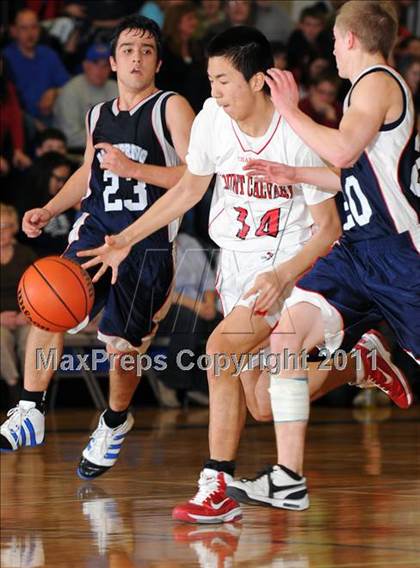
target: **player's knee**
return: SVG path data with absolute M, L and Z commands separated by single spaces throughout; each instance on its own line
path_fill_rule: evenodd
M 210 336 L 207 341 L 206 348 L 206 354 L 212 357 L 219 355 L 224 349 L 223 345 L 222 338 L 219 333 L 213 332 Z
M 107 351 L 110 359 L 110 363 L 111 369 L 119 373 L 131 373 L 136 372 L 140 369 L 138 369 L 137 360 L 138 352 L 133 350 L 129 351 L 119 351 L 111 347 L 107 346 Z
M 280 328 L 278 326 L 274 331 L 271 340 L 271 351 L 280 354 L 295 353 L 299 353 L 303 349 L 305 341 L 304 340 L 304 336 L 298 333 L 282 333 Z
M 271 408 L 269 409 L 261 409 L 257 406 L 250 406 L 252 407 L 248 407 L 248 409 L 251 415 L 256 421 L 261 422 L 272 422 L 273 418 L 272 411 L 271 413 Z

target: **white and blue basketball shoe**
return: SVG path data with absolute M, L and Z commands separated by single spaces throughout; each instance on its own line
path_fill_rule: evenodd
M 15 451 L 22 447 L 34 447 L 43 443 L 45 434 L 45 416 L 36 406 L 35 402 L 27 401 L 20 401 L 18 405 L 8 411 L 7 416 L 7 420 L 0 426 L 0 451 Z
M 132 428 L 134 423 L 134 419 L 131 413 L 128 413 L 124 423 L 115 428 L 111 428 L 106 425 L 103 412 L 100 417 L 98 426 L 91 436 L 87 445 L 83 451 L 82 456 L 77 471 L 78 476 L 82 479 L 86 480 L 93 479 L 103 474 L 116 464 L 118 459 L 122 445 L 127 434 Z

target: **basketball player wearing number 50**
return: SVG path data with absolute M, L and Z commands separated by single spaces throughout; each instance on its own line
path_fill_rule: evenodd
M 111 45 L 111 65 L 117 76 L 119 95 L 117 99 L 99 104 L 90 110 L 87 117 L 87 142 L 84 162 L 56 196 L 41 209 L 29 210 L 23 218 L 23 229 L 29 237 L 36 237 L 53 217 L 82 201 L 82 213 L 72 229 L 64 256 L 80 263 L 76 252 L 102 244 L 106 235 L 121 231 L 141 216 L 163 193 L 180 179 L 185 169 L 184 163 L 194 114 L 187 101 L 175 93 L 159 91 L 155 86 L 155 76 L 159 69 L 161 58 L 161 34 L 156 23 L 146 18 L 134 16 L 126 19 L 116 28 Z M 106 343 L 108 352 L 119 354 L 143 352 L 147 349 L 161 319 L 169 308 L 173 275 L 172 242 L 176 232 L 176 224 L 162 228 L 132 250 L 120 268 L 120 277 L 111 285 L 111 275 L 95 285 L 95 302 L 90 318 L 103 309 L 97 336 Z M 41 410 L 43 396 L 53 375 L 53 369 L 36 369 L 36 349 L 42 349 L 46 354 L 53 348 L 60 357 L 63 345 L 63 335 L 32 328 L 27 345 L 23 396 L 17 407 L 9 412 L 9 418 L 1 427 L 1 449 L 16 450 L 20 447 L 37 445 L 44 440 L 44 416 Z M 125 436 L 133 426 L 133 417 L 127 410 L 139 380 L 136 371 L 122 369 L 119 357 L 114 357 L 115 369 L 110 371 L 110 392 L 109 407 L 100 418 L 99 424 L 83 453 L 77 473 L 84 478 L 92 478 L 101 474 L 116 463 Z
M 319 259 L 311 271 L 301 279 L 287 301 L 288 315 L 295 324 L 295 335 L 273 334 L 270 347 L 276 354 L 286 348 L 293 352 L 325 343 L 332 352 L 339 347 L 346 329 L 361 333 L 383 319 L 387 320 L 401 347 L 420 362 L 420 185 L 419 181 L 420 147 L 412 98 L 408 87 L 399 74 L 386 63 L 396 38 L 398 22 L 392 3 L 372 1 L 352 1 L 345 4 L 338 14 L 334 30 L 335 42 L 334 51 L 340 76 L 351 80 L 352 85 L 345 102 L 345 112 L 338 130 L 318 125 L 298 109 L 298 89 L 290 73 L 270 70 L 267 79 L 275 106 L 298 135 L 323 158 L 341 170 L 341 176 L 329 169 L 291 168 L 287 165 L 256 162 L 249 164 L 249 172 L 276 183 L 316 183 L 342 191 L 340 210 L 343 224 L 343 236 L 326 257 Z M 306 370 L 297 370 L 272 375 L 270 392 L 277 442 L 278 462 L 302 475 L 305 434 L 309 412 L 309 393 Z M 228 489 L 228 494 L 239 501 L 279 506 L 282 491 L 273 492 L 273 470 L 272 466 L 252 480 L 235 481 Z M 278 324 L 280 330 L 288 323 L 283 317 Z
M 264 183 L 244 172 L 244 166 L 256 156 L 277 160 L 281 155 L 286 163 L 296 166 L 322 166 L 323 162 L 293 132 L 288 124 L 274 108 L 264 81 L 265 73 L 274 64 L 269 41 L 256 28 L 234 27 L 214 38 L 208 48 L 208 72 L 213 93 L 194 122 L 186 161 L 188 168 L 179 183 L 162 197 L 145 215 L 119 234 L 108 238 L 106 244 L 96 249 L 82 252 L 83 256 L 96 256 L 85 264 L 86 268 L 100 265 L 99 274 L 111 267 L 115 279 L 131 247 L 190 208 L 201 199 L 214 173 L 217 177 L 210 214 L 210 236 L 221 247 L 219 273 L 217 282 L 225 317 L 209 338 L 207 349 L 208 355 L 256 353 L 268 339 L 281 314 L 283 300 L 292 288 L 295 279 L 309 268 L 319 256 L 326 254 L 342 231 L 333 196 L 316 185 Z M 218 375 L 209 369 L 210 415 L 209 435 L 210 455 L 200 475 L 198 493 L 187 502 L 174 507 L 173 517 L 179 520 L 203 523 L 227 522 L 241 517 L 241 510 L 237 502 L 226 495 L 226 486 L 232 479 L 239 440 L 246 416 L 246 404 L 256 418 L 270 418 L 269 400 L 266 381 L 259 389 L 259 369 L 241 369 L 239 378 L 232 363 Z M 296 486 L 294 472 L 281 470 L 278 484 Z M 326 377 L 311 375 L 311 390 L 314 394 Z M 298 509 L 307 507 L 306 495 L 290 499 Z M 253 313 L 258 291 L 259 315 Z M 345 372 L 338 377 L 334 380 L 346 382 Z

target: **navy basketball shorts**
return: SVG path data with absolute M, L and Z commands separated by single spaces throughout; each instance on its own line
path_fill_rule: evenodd
M 328 255 L 318 260 L 310 271 L 300 279 L 286 303 L 288 308 L 298 303 L 305 302 L 316 306 L 321 310 L 325 333 L 325 346 L 331 353 L 341 346 L 347 350 L 353 346 L 367 330 L 375 326 L 385 319 L 393 331 L 401 347 L 418 361 L 420 360 L 420 256 L 408 232 L 398 235 L 348 244 L 340 243 L 334 246 Z
M 68 333 L 76 333 L 82 329 L 101 312 L 97 338 L 118 351 L 125 352 L 136 350 L 140 352 L 145 352 L 157 330 L 158 324 L 166 315 L 171 304 L 171 295 L 174 270 L 172 247 L 160 248 L 146 248 L 145 244 L 139 243 L 133 247 L 130 253 L 119 266 L 117 282 L 111 286 L 111 269 L 94 285 L 95 291 L 95 301 L 89 317 Z M 79 251 L 95 248 L 103 244 L 105 232 L 99 229 L 95 222 L 89 216 L 83 216 L 83 220 L 75 223 L 69 238 L 69 245 L 62 256 L 81 264 L 90 259 L 76 256 Z M 87 269 L 92 278 L 100 265 Z

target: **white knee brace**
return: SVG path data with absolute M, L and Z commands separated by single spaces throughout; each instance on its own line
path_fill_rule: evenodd
M 306 377 L 300 378 L 282 378 L 278 375 L 271 375 L 269 393 L 270 391 L 271 404 L 274 421 L 275 422 L 308 421 L 309 415 L 310 403 L 308 381 Z

